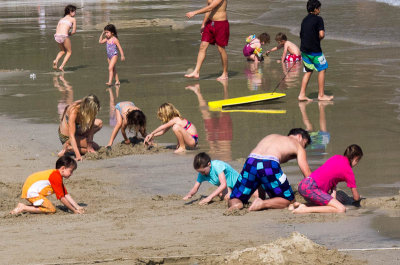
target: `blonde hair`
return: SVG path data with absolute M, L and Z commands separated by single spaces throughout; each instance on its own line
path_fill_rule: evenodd
M 81 127 L 82 132 L 85 132 L 90 129 L 100 109 L 100 103 L 96 95 L 90 94 L 82 99 L 79 104 L 78 117 L 79 123 Z
M 180 112 L 176 109 L 174 105 L 170 103 L 163 103 L 159 108 L 157 114 L 158 119 L 160 119 L 163 123 L 167 123 L 168 122 L 172 119 L 176 117 L 182 118 Z

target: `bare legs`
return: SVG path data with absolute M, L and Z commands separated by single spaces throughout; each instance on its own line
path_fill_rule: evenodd
M 187 145 L 191 147 L 194 147 L 196 144 L 195 140 L 192 137 L 184 128 L 176 124 L 171 128 L 176 136 L 178 141 L 178 145 L 176 151 L 175 149 L 174 153 L 178 153 L 185 152 L 186 150 L 185 146 Z
M 343 213 L 347 210 L 346 209 L 344 205 L 334 198 L 332 198 L 328 205 L 324 206 L 311 206 L 309 207 L 303 204 L 300 204 L 298 208 L 293 210 L 293 213 Z
M 64 42 L 65 43 L 59 44 L 60 51 L 57 55 L 56 59 L 53 62 L 53 68 L 56 69 L 57 69 L 57 65 L 59 60 L 65 53 L 65 56 L 62 63 L 58 69 L 58 70 L 63 71 L 64 71 L 64 67 L 65 65 L 68 61 L 72 53 L 72 51 L 71 42 L 69 38 L 66 38 Z
M 207 42 L 202 41 L 200 45 L 200 46 L 197 59 L 196 66 L 193 72 L 189 74 L 186 74 L 185 77 L 198 79 L 199 77 L 199 73 L 203 63 L 206 56 L 206 52 L 209 45 L 209 43 Z M 228 59 L 227 54 L 225 48 L 217 45 L 219 53 L 220 53 L 223 70 L 223 72 L 221 76 L 217 78 L 217 80 L 221 80 L 228 79 Z
M 265 209 L 282 209 L 288 207 L 290 203 L 290 201 L 280 197 L 274 197 L 276 198 L 266 199 L 256 198 L 253 202 L 249 208 L 249 211 L 257 211 Z M 233 198 L 228 201 L 229 210 L 239 209 L 243 208 L 243 204 L 242 201 L 236 198 Z
M 32 206 L 28 206 L 22 203 L 18 203 L 17 207 L 13 209 L 13 210 L 9 213 L 14 215 L 25 212 L 34 213 L 42 213 L 42 212 L 38 207 Z
M 109 79 L 107 83 L 106 84 L 110 86 L 111 84 L 112 86 L 112 80 L 114 76 L 115 78 L 115 84 L 118 85 L 120 84 L 119 78 L 117 72 L 116 65 L 118 58 L 118 56 L 114 56 L 110 59 L 108 59 L 109 66 L 108 67 L 109 75 Z
M 326 70 L 321 70 L 323 71 L 318 72 L 318 88 L 319 86 L 318 95 L 318 100 L 323 101 L 327 101 L 331 100 L 335 97 L 333 96 L 328 96 L 324 94 L 324 92 L 325 74 Z M 306 72 L 303 77 L 300 92 L 298 98 L 299 101 L 311 101 L 311 99 L 306 96 L 305 91 L 312 74 L 312 72 Z

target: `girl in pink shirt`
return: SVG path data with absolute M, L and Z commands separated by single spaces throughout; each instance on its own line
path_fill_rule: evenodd
M 327 160 L 323 165 L 316 170 L 308 177 L 299 182 L 298 191 L 309 203 L 320 206 L 308 206 L 301 204 L 293 205 L 298 208 L 293 210 L 293 213 L 308 213 L 345 212 L 346 210 L 345 206 L 336 199 L 336 184 L 344 181 L 351 190 L 355 201 L 360 201 L 360 196 L 356 188 L 356 184 L 354 174 L 352 168 L 357 165 L 363 154 L 362 149 L 357 145 L 354 144 L 347 147 L 343 156 L 339 155 L 336 155 Z

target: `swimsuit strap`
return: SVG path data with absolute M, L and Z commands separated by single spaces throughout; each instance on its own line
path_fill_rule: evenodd
M 186 119 L 187 123 L 184 128 L 186 130 L 188 130 L 191 126 L 191 122 L 187 120 Z

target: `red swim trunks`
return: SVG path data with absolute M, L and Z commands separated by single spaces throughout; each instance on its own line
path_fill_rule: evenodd
M 302 59 L 301 55 L 288 54 L 285 59 L 286 62 L 293 62 L 300 61 Z
M 206 24 L 203 31 L 201 41 L 207 42 L 213 45 L 216 44 L 221 47 L 224 47 L 228 45 L 229 36 L 230 34 L 229 27 L 229 23 L 227 20 L 223 21 L 211 21 L 209 20 Z

